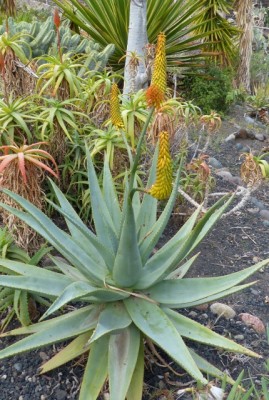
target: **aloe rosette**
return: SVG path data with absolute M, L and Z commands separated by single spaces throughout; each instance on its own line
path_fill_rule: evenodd
M 41 373 L 45 373 L 86 352 L 88 357 L 80 392 L 79 400 L 96 400 L 107 378 L 109 382 L 110 400 L 138 400 L 142 399 L 145 343 L 149 340 L 165 352 L 197 381 L 207 384 L 202 372 L 221 377 L 221 372 L 198 355 L 184 343 L 184 339 L 201 342 L 208 345 L 256 357 L 256 353 L 212 331 L 208 328 L 180 314 L 180 310 L 215 300 L 248 287 L 252 283 L 240 283 L 267 264 L 268 259 L 246 269 L 226 276 L 207 278 L 184 278 L 197 256 L 191 253 L 220 217 L 232 200 L 226 197 L 220 200 L 197 222 L 200 212 L 199 208 L 169 241 L 157 251 L 153 251 L 168 222 L 177 194 L 180 172 L 176 176 L 171 195 L 161 215 L 157 217 L 157 200 L 146 193 L 141 197 L 135 189 L 135 160 L 123 201 L 119 202 L 107 160 L 104 165 L 103 181 L 100 185 L 92 162 L 88 154 L 88 176 L 95 233 L 85 226 L 66 198 L 52 181 L 59 204 L 53 206 L 65 219 L 70 233 L 61 230 L 42 212 L 20 196 L 5 190 L 8 195 L 19 204 L 23 211 L 1 204 L 3 208 L 15 214 L 45 238 L 65 259 L 51 256 L 52 263 L 59 270 L 41 268 L 20 262 L 0 260 L 0 265 L 9 271 L 9 275 L 1 276 L 1 286 L 25 290 L 54 300 L 39 322 L 31 326 L 18 328 L 1 335 L 26 335 L 26 337 L 0 351 L 0 359 L 71 338 L 70 343 L 41 367 Z M 148 184 L 149 188 L 156 179 L 157 152 L 154 157 Z M 67 303 L 83 301 L 81 308 L 58 313 Z

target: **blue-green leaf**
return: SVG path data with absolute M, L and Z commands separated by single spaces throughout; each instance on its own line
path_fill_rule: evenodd
M 119 245 L 115 259 L 115 262 L 113 268 L 113 278 L 117 284 L 121 287 L 130 287 L 134 285 L 140 277 L 142 269 L 142 265 L 140 253 L 137 241 L 137 235 L 134 214 L 131 202 L 129 200 L 127 207 L 125 218 L 123 224 L 119 242 Z
M 180 365 L 192 376 L 198 381 L 204 383 L 208 382 L 203 377 L 191 356 L 184 342 L 175 327 L 171 321 L 160 307 L 145 300 L 136 298 L 128 298 L 130 299 L 124 300 L 127 310 L 136 326 L 150 339 L 154 342 L 161 348 L 173 359 Z
M 108 370 L 110 394 L 110 400 L 125 400 L 127 393 L 136 364 L 140 345 L 140 332 L 133 324 L 118 333 L 110 336 L 109 345 Z

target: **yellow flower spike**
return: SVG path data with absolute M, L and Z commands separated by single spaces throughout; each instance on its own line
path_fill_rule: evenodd
M 161 104 L 164 100 L 167 84 L 166 67 L 166 53 L 165 49 L 166 43 L 166 37 L 164 33 L 160 33 L 157 40 L 156 55 L 154 62 L 152 79 L 151 84 L 146 93 L 147 101 L 149 107 L 153 106 L 159 108 Z
M 118 128 L 122 128 L 125 126 L 124 125 L 120 112 L 119 95 L 119 91 L 118 87 L 116 83 L 114 83 L 111 88 L 110 101 L 110 114 L 112 124 Z
M 172 161 L 170 153 L 169 144 L 169 133 L 164 131 L 159 134 L 159 152 L 157 166 L 157 176 L 156 181 L 148 191 L 149 194 L 159 200 L 163 200 L 168 198 L 172 191 Z

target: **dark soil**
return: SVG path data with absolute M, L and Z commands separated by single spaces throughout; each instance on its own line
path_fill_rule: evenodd
M 229 320 L 212 314 L 208 308 L 183 311 L 187 315 L 192 312 L 191 316 L 201 323 L 210 327 L 217 332 L 238 342 L 262 355 L 263 359 L 252 359 L 245 356 L 232 354 L 197 344 L 193 346 L 197 352 L 222 370 L 226 370 L 235 379 L 242 369 L 246 370 L 246 384 L 250 375 L 254 382 L 259 385 L 262 374 L 268 373 L 265 368 L 264 363 L 269 357 L 269 345 L 265 334 L 257 334 L 253 329 L 248 327 L 241 321 L 239 314 L 244 311 L 260 318 L 266 326 L 269 322 L 269 268 L 267 267 L 250 279 L 258 281 L 254 286 L 220 301 L 231 306 L 236 312 L 236 318 Z M 269 227 L 265 225 L 254 203 L 248 202 L 245 207 L 231 216 L 221 219 L 213 230 L 199 246 L 200 255 L 189 275 L 193 277 L 204 276 L 218 276 L 241 270 L 261 260 L 269 258 Z M 1 362 L 0 371 L 0 400 L 55 400 L 78 399 L 79 386 L 83 372 L 84 362 L 83 358 L 45 375 L 38 375 L 38 369 L 41 364 L 61 348 L 63 344 L 56 344 L 55 346 L 30 352 Z M 179 398 L 176 392 L 182 387 L 191 385 L 191 378 L 184 374 L 180 377 L 158 361 L 152 354 L 148 354 L 145 381 L 145 391 L 144 400 L 174 400 Z M 225 142 L 224 138 L 241 127 L 264 133 L 269 137 L 265 127 L 254 125 L 250 127 L 244 119 L 243 115 L 244 111 L 241 107 L 236 107 L 231 115 L 223 123 L 220 135 L 216 138 L 209 151 L 210 155 L 214 157 L 235 176 L 239 176 L 240 165 L 242 160 L 234 142 Z M 269 210 L 268 183 L 264 183 L 253 195 Z M 216 176 L 216 186 L 212 191 L 217 192 L 234 191 L 236 186 Z M 241 139 L 236 141 L 248 146 L 253 150 L 259 151 L 269 143 L 252 140 Z M 179 227 L 180 222 L 175 215 L 171 220 L 165 239 L 169 238 Z M 14 342 L 14 338 L 0 339 L 0 348 L 6 347 L 10 343 Z M 171 361 L 161 354 L 172 369 L 182 373 Z

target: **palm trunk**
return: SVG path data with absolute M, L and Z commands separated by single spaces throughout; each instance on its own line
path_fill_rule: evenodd
M 144 60 L 144 53 L 145 47 L 148 42 L 147 31 L 147 0 L 131 0 L 130 8 L 129 27 L 127 49 L 125 66 L 124 75 L 124 94 L 137 91 L 145 84 L 146 79 L 146 68 Z M 131 53 L 136 54 L 136 57 L 139 57 L 139 63 L 136 69 L 133 67 Z
M 250 64 L 252 53 L 253 24 L 252 7 L 252 0 L 238 0 L 236 3 L 237 12 L 237 16 L 236 18 L 238 27 L 241 31 L 239 43 L 239 65 L 237 75 L 237 79 L 238 85 L 244 88 L 248 92 L 250 92 Z

